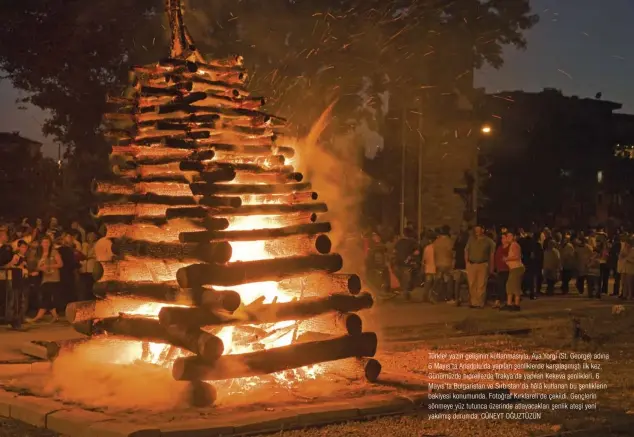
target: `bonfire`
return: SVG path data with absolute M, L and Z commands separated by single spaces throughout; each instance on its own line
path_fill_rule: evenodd
M 65 314 L 76 330 L 90 337 L 89 343 L 106 337 L 114 346 L 108 360 L 121 365 L 139 361 L 170 368 L 174 379 L 197 388 L 193 405 L 210 405 L 216 398 L 215 381 L 252 381 L 264 375 L 289 383 L 322 377 L 325 371 L 322 363 L 351 358 L 373 357 L 377 348 L 377 335 L 363 331 L 361 318 L 355 312 L 372 307 L 372 296 L 364 292 L 358 275 L 337 273 L 343 266 L 342 256 L 331 252 L 331 224 L 319 219 L 328 208 L 296 169 L 297 151 L 282 142 L 285 120 L 261 111 L 265 99 L 251 96 L 244 87 L 247 76 L 241 57 L 206 61 L 196 48 L 183 22 L 180 1 L 166 1 L 172 34 L 170 57 L 154 64 L 132 67 L 130 88 L 125 96 L 108 99 L 117 108 L 106 115 L 107 134 L 112 140 L 112 179 L 94 182 L 93 191 L 99 202 L 93 213 L 112 241 L 115 260 L 98 264 L 95 288 L 98 301 L 70 303 Z M 370 380 L 377 378 L 381 366 L 374 360 L 358 361 L 366 364 L 365 373 Z

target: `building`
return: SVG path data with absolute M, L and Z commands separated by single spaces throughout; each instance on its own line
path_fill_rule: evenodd
M 34 158 L 40 154 L 41 152 L 42 143 L 26 138 L 21 136 L 19 132 L 0 132 L 0 153 L 18 153 L 20 150 L 27 151 L 30 156 Z
M 528 226 L 531 222 L 564 225 L 587 225 L 606 224 L 623 219 L 623 211 L 617 211 L 613 206 L 613 200 L 626 195 L 631 185 L 631 162 L 623 163 L 614 155 L 617 144 L 632 139 L 632 116 L 616 113 L 623 106 L 615 102 L 564 95 L 556 89 L 545 89 L 537 93 L 514 91 L 486 95 L 479 103 L 477 110 L 481 117 L 493 120 L 495 133 L 481 143 L 480 165 L 486 168 L 488 176 L 483 188 L 489 200 L 480 211 L 483 219 L 492 223 Z

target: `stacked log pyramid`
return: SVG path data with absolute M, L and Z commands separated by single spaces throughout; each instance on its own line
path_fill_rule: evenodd
M 326 205 L 317 201 L 317 195 L 287 161 L 294 156 L 294 149 L 276 145 L 277 131 L 283 127 L 283 120 L 260 111 L 264 99 L 251 97 L 244 87 L 246 76 L 240 57 L 206 62 L 195 48 L 182 20 L 181 5 L 176 1 L 166 2 L 173 34 L 171 57 L 152 65 L 133 67 L 130 91 L 126 97 L 111 99 L 119 108 L 106 116 L 109 136 L 114 139 L 111 156 L 113 179 L 94 183 L 93 190 L 99 201 L 93 215 L 106 226 L 116 260 L 101 264 L 95 289 L 102 300 L 69 304 L 67 316 L 77 330 L 88 335 L 106 334 L 171 345 L 166 360 L 173 358 L 173 376 L 178 380 L 196 382 L 261 375 L 351 357 L 371 357 L 376 353 L 377 335 L 362 331 L 362 321 L 355 312 L 373 306 L 372 296 L 362 292 L 358 275 L 335 273 L 342 268 L 342 256 L 330 253 L 329 223 L 318 221 L 318 214 L 328 211 Z M 294 341 L 292 345 L 239 354 L 222 354 L 227 347 L 216 334 L 222 327 L 234 326 L 236 330 L 257 327 L 264 333 L 277 322 L 310 320 L 328 314 L 339 314 L 347 333 L 342 336 L 332 335 L 317 341 Z M 293 281 L 300 279 L 309 292 L 296 291 L 291 302 L 265 302 L 261 298 L 245 306 L 238 291 L 230 288 L 268 281 Z M 232 261 L 232 242 L 266 241 L 268 252 L 281 255 L 253 261 Z M 231 230 L 235 219 L 255 215 L 275 216 L 275 228 Z M 181 306 L 163 306 L 157 314 L 146 315 L 138 311 L 140 303 L 175 303 Z M 371 359 L 365 373 L 373 380 L 380 371 L 379 363 Z

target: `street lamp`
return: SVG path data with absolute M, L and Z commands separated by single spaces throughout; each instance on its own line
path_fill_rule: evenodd
M 489 135 L 492 131 L 492 129 L 490 125 L 483 125 L 481 129 L 481 132 L 486 135 Z

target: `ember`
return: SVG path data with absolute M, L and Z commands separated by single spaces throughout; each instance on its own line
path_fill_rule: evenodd
M 311 186 L 291 164 L 295 150 L 276 144 L 284 120 L 259 111 L 265 100 L 251 97 L 244 87 L 246 77 L 241 58 L 205 61 L 195 47 L 183 22 L 179 1 L 166 1 L 172 32 L 171 57 L 155 64 L 132 68 L 131 90 L 125 98 L 109 99 L 120 106 L 117 112 L 106 115 L 109 137 L 114 139 L 111 157 L 114 179 L 93 184 L 99 203 L 94 216 L 105 224 L 118 260 L 101 264 L 95 289 L 103 299 L 96 302 L 76 302 L 67 307 L 67 316 L 78 332 L 94 337 L 120 338 L 127 342 L 113 342 L 110 363 L 129 364 L 139 360 L 172 369 L 174 379 L 192 384 L 193 405 L 213 403 L 216 391 L 207 381 L 228 380 L 253 386 L 253 378 L 269 374 L 286 384 L 323 374 L 321 363 L 355 357 L 372 357 L 377 349 L 377 335 L 362 332 L 361 318 L 351 313 L 372 307 L 373 298 L 362 291 L 358 275 L 335 273 L 342 268 L 342 256 L 331 253 L 330 223 L 319 221 L 319 214 L 327 211 L 326 205 L 318 202 Z M 130 348 L 130 339 L 137 340 L 139 348 Z

